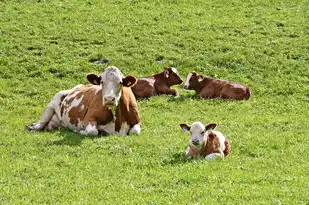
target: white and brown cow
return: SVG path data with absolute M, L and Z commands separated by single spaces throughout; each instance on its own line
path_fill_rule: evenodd
M 119 134 L 123 135 L 132 134 L 139 134 L 141 130 L 139 114 L 135 97 L 130 88 L 132 86 L 136 83 L 137 79 L 133 76 L 129 75 L 125 77 L 117 67 L 109 66 L 101 75 L 89 74 L 87 77 L 88 81 L 92 83 L 92 85 L 79 85 L 69 90 L 61 91 L 56 94 L 46 108 L 39 122 L 33 124 L 28 128 L 31 130 L 52 130 L 61 127 L 66 127 L 76 132 L 87 135 L 98 135 L 100 131 L 109 134 Z
M 231 82 L 224 80 L 217 79 L 206 77 L 203 76 L 195 72 L 192 72 L 188 74 L 184 87 L 185 89 L 194 90 L 196 91 L 197 96 L 201 97 L 202 98 L 212 98 L 233 99 L 238 100 L 249 99 L 251 93 L 249 88 L 240 84 Z
M 186 156 L 189 157 L 204 157 L 207 161 L 218 157 L 223 158 L 229 154 L 231 149 L 229 140 L 220 132 L 215 130 L 216 124 L 209 124 L 205 126 L 200 122 L 195 122 L 191 125 L 179 124 L 183 131 L 190 131 L 191 134 L 188 149 L 187 147 Z
M 179 75 L 176 68 L 170 67 L 167 68 L 165 68 L 163 72 L 156 74 L 147 77 L 139 78 L 137 82 L 132 88 L 132 90 L 136 98 L 145 98 L 157 95 L 161 95 L 164 94 L 178 96 L 178 92 L 174 89 L 169 88 L 174 85 L 181 84 L 183 81 Z

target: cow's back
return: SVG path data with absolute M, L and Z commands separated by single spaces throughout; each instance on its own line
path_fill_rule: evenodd
M 139 98 L 146 97 L 150 97 L 154 95 L 156 95 L 156 91 L 154 85 L 155 81 L 156 80 L 150 77 L 146 77 L 144 78 L 140 78 L 138 79 L 136 84 L 131 88 L 133 93 L 134 93 L 135 97 Z

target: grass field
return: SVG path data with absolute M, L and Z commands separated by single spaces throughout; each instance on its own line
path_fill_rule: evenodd
M 54 0 L 1 0 L 0 6 L 0 204 L 8 205 L 17 204 L 222 204 L 309 205 L 309 105 L 309 4 L 307 0 L 278 1 L 202 0 L 189 1 L 183 0 L 103 0 Z M 29 132 L 24 129 L 26 125 L 38 120 L 44 108 L 56 92 L 87 82 L 85 76 L 89 73 L 101 73 L 108 65 L 115 65 L 125 74 L 132 74 L 139 77 L 162 71 L 164 66 L 175 66 L 183 78 L 192 70 L 208 76 L 239 82 L 251 88 L 252 96 L 248 101 L 202 100 L 194 97 L 194 92 L 175 87 L 180 93 L 180 97 L 160 96 L 138 101 L 142 120 L 142 131 L 140 135 L 130 136 L 85 137 L 64 129 L 52 132 Z M 189 123 L 200 121 L 205 123 L 216 122 L 219 130 L 230 138 L 232 146 L 231 154 L 225 161 L 184 160 L 183 155 L 189 139 L 188 133 L 181 133 L 179 123 Z

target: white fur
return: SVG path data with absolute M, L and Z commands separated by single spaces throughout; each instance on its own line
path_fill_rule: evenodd
M 205 160 L 212 160 L 219 157 L 222 158 L 221 154 L 217 153 L 212 153 L 208 155 L 205 157 Z
M 176 68 L 172 67 L 171 68 L 172 72 L 175 72 L 173 73 L 178 74 L 178 72 Z
M 190 141 L 190 142 L 197 141 L 198 141 L 201 146 L 207 139 L 205 139 L 205 133 L 203 133 L 205 130 L 205 126 L 200 122 L 194 122 L 190 127 L 191 136 Z
M 184 88 L 188 88 L 189 86 L 189 82 L 193 74 L 191 73 L 189 73 L 186 79 L 184 86 Z
M 105 99 L 106 98 L 115 98 L 115 106 L 117 106 L 119 102 L 119 100 L 121 96 L 121 91 L 122 87 L 120 83 L 122 83 L 123 74 L 120 72 L 118 68 L 112 66 L 107 68 L 106 68 L 103 74 L 102 76 L 101 74 L 102 82 L 103 102 L 104 106 L 106 104 Z
M 80 133 L 86 135 L 90 135 L 94 136 L 98 135 L 98 130 L 96 126 L 97 125 L 93 125 L 89 124 L 87 125 L 85 130 L 81 130 Z
M 185 153 L 187 156 L 190 150 L 190 146 L 188 146 L 186 151 Z
M 131 129 L 130 128 L 129 135 L 132 134 L 140 134 L 141 130 L 141 128 L 140 124 L 135 124 Z

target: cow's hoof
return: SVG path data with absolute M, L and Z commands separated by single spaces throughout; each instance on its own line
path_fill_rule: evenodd
M 38 127 L 39 125 L 36 123 L 31 123 L 33 124 L 26 125 L 25 128 L 26 129 L 29 131 L 35 131 L 39 130 Z

